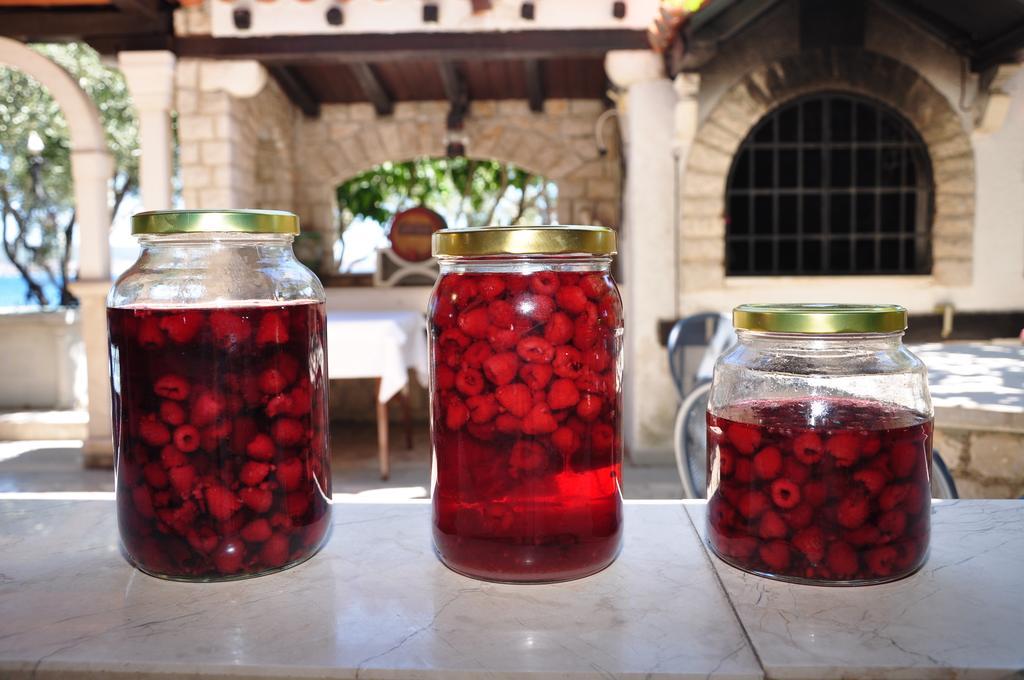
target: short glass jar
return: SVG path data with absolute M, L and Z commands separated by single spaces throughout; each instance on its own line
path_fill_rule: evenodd
M 733 313 L 739 343 L 719 358 L 708 400 L 708 444 L 707 535 L 710 546 L 720 558 L 744 570 L 780 580 L 820 585 L 866 585 L 899 579 L 919 569 L 927 558 L 930 535 L 930 481 L 933 414 L 924 364 L 902 344 L 907 312 L 896 305 L 741 305 Z
M 607 228 L 542 226 L 445 230 L 434 234 L 433 248 L 441 269 L 429 306 L 431 424 L 433 447 L 433 529 L 435 550 L 451 569 L 481 579 L 509 582 L 549 582 L 579 578 L 603 569 L 617 557 L 622 537 L 621 461 L 622 369 L 621 357 L 623 330 L 621 299 L 609 272 L 616 234 Z
M 326 539 L 330 521 L 331 485 L 327 421 L 324 291 L 317 277 L 295 259 L 291 244 L 299 229 L 295 214 L 266 211 L 163 211 L 135 214 L 131 226 L 143 249 L 138 260 L 119 278 L 108 297 L 108 316 L 117 509 L 124 554 L 135 566 L 152 575 L 175 580 L 207 581 L 249 577 L 286 568 L 311 557 Z

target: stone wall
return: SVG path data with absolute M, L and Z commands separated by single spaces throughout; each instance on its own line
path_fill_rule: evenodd
M 1024 427 L 1016 431 L 974 428 L 960 428 L 940 427 L 936 429 L 934 445 L 953 474 L 960 496 L 964 498 L 1016 498 L 1024 496 Z

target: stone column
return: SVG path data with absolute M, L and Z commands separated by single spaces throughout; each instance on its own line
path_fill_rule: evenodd
M 651 51 L 611 51 L 605 59 L 605 69 L 613 83 L 624 92 L 619 102 L 626 157 L 626 180 L 620 258 L 623 270 L 623 289 L 626 324 L 624 390 L 624 435 L 628 452 L 635 462 L 664 462 L 670 459 L 672 446 L 671 435 L 677 403 L 677 399 L 668 369 L 667 354 L 658 341 L 658 322 L 676 315 L 676 224 L 674 212 L 675 183 L 673 159 L 673 120 L 676 97 L 671 81 L 665 77 L 662 60 Z
M 147 210 L 170 209 L 172 201 L 172 164 L 173 142 L 171 127 L 171 112 L 174 93 L 175 55 L 169 51 L 139 51 L 119 53 L 119 66 L 124 75 L 140 121 L 140 183 L 143 206 Z

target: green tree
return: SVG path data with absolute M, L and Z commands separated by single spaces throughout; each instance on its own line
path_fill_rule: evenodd
M 16 70 L 0 66 L 0 226 L 2 230 L 4 255 L 28 284 L 27 301 L 41 306 L 77 304 L 68 287 L 71 244 L 75 228 L 75 212 L 70 162 L 70 146 L 67 125 L 57 104 L 41 84 Z M 96 52 L 83 43 L 41 44 L 31 46 L 66 69 L 93 100 L 99 110 L 115 162 L 112 215 L 116 216 L 124 197 L 135 191 L 138 183 L 138 138 L 137 121 L 123 77 L 119 71 L 105 67 Z M 45 290 L 48 284 L 59 291 L 59 299 L 50 299 Z

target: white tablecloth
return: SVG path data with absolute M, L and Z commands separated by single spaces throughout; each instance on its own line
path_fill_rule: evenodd
M 427 350 L 424 316 L 416 312 L 402 311 L 382 312 L 327 312 L 328 376 L 332 379 L 363 378 L 378 377 L 382 380 L 379 395 L 380 402 L 386 402 L 407 385 L 409 369 L 413 369 L 420 384 L 427 386 Z

